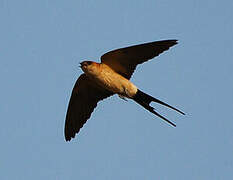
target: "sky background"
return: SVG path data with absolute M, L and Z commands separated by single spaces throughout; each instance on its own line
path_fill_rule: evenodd
M 151 180 L 155 179 L 164 180 L 172 179 L 179 180 L 209 180 L 233 179 L 233 39 L 233 1 L 229 0 L 188 0 L 180 0 L 176 1 L 164 0 L 127 1 L 123 0 L 114 1 L 104 0 L 100 1 L 60 0 L 53 1 L 43 0 L 0 0 L 0 80 L 1 84 L 0 103 L 0 117 L 1 121 L 0 132 L 0 180 L 50 179 L 63 180 L 83 179 L 88 180 L 110 180 L 126 179 L 139 180 L 144 179 Z M 88 60 L 99 61 L 100 56 L 107 51 L 118 48 L 163 39 L 178 39 L 180 43 L 158 57 L 138 67 L 131 80 L 142 90 L 184 111 L 187 115 L 183 116 L 169 109 L 153 104 L 159 112 L 177 124 L 175 129 L 157 117 L 142 108 L 131 100 L 126 102 L 115 96 L 101 102 L 81 131 L 71 142 L 65 142 L 63 131 L 66 112 L 71 92 L 75 81 L 82 72 L 78 65 L 79 61 Z

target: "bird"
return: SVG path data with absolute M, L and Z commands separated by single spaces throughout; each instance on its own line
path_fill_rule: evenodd
M 185 115 L 185 113 L 174 107 L 156 98 L 145 93 L 130 81 L 130 79 L 137 66 L 157 56 L 178 43 L 178 40 L 172 39 L 170 40 L 163 40 L 145 43 L 131 46 L 110 51 L 101 56 L 101 63 L 91 61 L 87 60 L 80 63 L 80 67 L 84 73 L 80 75 L 76 82 L 72 91 L 66 115 L 64 132 L 66 141 L 70 141 L 76 135 L 91 116 L 92 113 L 97 106 L 98 102 L 116 94 L 124 100 L 129 99 L 133 100 L 147 110 L 175 127 L 176 125 L 163 116 L 156 112 L 154 108 L 150 104 L 151 102 L 155 102 L 165 106 Z

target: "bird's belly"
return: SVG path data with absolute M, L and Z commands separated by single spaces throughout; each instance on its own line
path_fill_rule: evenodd
M 95 77 L 97 81 L 98 84 L 104 88 L 114 93 L 116 93 L 123 96 L 130 98 L 134 96 L 135 95 L 137 91 L 137 87 L 127 79 L 116 73 L 112 71 L 103 71 L 105 72 L 101 72 L 98 76 Z

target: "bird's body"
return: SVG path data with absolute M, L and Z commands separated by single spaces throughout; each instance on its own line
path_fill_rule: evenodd
M 133 100 L 152 113 L 158 116 L 175 127 L 176 125 L 155 111 L 150 105 L 151 102 L 156 102 L 172 109 L 182 114 L 185 114 L 177 109 L 145 93 L 141 91 L 129 80 L 137 65 L 147 61 L 167 50 L 173 45 L 177 44 L 177 40 L 165 40 L 163 41 L 157 41 L 124 48 L 111 51 L 105 54 L 101 58 L 101 63 L 90 61 L 84 61 L 81 63 L 81 67 L 84 73 L 78 79 L 73 89 L 67 112 L 65 126 L 65 139 L 69 141 L 74 138 L 76 133 L 78 133 L 83 126 L 90 117 L 94 109 L 99 101 L 115 94 L 117 94 L 122 98 L 128 98 Z
M 82 68 L 87 76 L 94 81 L 103 88 L 109 91 L 124 97 L 131 98 L 135 95 L 137 91 L 137 87 L 130 81 L 121 75 L 117 73 L 108 66 L 108 65 L 100 63 L 92 62 L 86 67 L 88 68 Z

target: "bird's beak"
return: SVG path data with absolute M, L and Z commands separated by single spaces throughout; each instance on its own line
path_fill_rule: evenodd
M 79 67 L 81 68 L 82 67 L 82 63 L 79 63 Z

